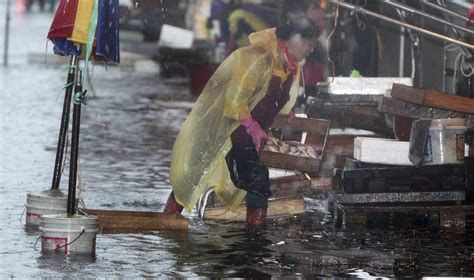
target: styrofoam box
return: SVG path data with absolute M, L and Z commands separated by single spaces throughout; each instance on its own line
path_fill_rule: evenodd
M 189 49 L 192 47 L 194 38 L 194 31 L 184 29 L 179 27 L 163 24 L 161 29 L 160 38 L 157 44 L 162 47 L 166 47 L 178 49 Z
M 392 139 L 362 137 L 356 137 L 354 141 L 354 159 L 364 162 L 385 164 L 404 165 L 412 165 L 409 159 L 409 142 L 399 141 Z

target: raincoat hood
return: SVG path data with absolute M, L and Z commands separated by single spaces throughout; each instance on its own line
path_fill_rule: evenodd
M 263 47 L 272 53 L 275 58 L 279 57 L 277 46 L 279 45 L 277 44 L 278 40 L 275 32 L 277 28 L 269 28 L 271 29 L 266 29 L 261 31 L 255 32 L 249 35 L 249 40 L 251 45 L 259 45 Z

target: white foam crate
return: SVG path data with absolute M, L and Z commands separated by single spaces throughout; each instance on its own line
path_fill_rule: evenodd
M 409 142 L 399 141 L 392 139 L 362 137 L 356 137 L 354 141 L 354 158 L 359 161 L 371 163 L 389 164 L 398 165 L 412 165 L 409 159 Z

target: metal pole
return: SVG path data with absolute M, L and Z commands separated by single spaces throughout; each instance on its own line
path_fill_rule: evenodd
M 71 98 L 74 86 L 74 80 L 77 67 L 77 58 L 75 55 L 71 57 L 70 66 L 67 78 L 64 100 L 60 129 L 58 140 L 56 156 L 52 184 L 52 189 L 59 189 L 60 181 L 61 180 L 62 164 L 64 154 L 66 138 L 69 122 L 70 108 Z
M 11 0 L 7 0 L 6 7 L 6 18 L 5 29 L 4 48 L 4 52 L 3 63 L 6 67 L 8 64 L 8 53 L 9 37 L 10 17 L 10 10 Z
M 400 44 L 399 63 L 399 77 L 404 77 L 404 71 L 405 47 L 405 29 L 404 27 L 400 27 Z
M 425 0 L 421 2 L 423 3 L 423 4 L 433 8 L 450 15 L 458 18 L 462 20 L 467 22 L 470 19 L 465 16 L 461 15 L 446 8 L 442 6 L 436 5 Z
M 470 49 L 474 49 L 474 45 L 469 44 L 465 42 L 454 39 L 419 27 L 402 22 L 391 18 L 365 9 L 355 5 L 349 4 L 344 2 L 340 2 L 337 0 L 333 0 L 332 2 L 344 8 L 352 10 L 357 13 L 361 13 L 375 17 L 394 24 L 405 27 L 409 29 L 414 30 L 439 39 L 450 42 L 454 44 L 462 46 Z
M 76 197 L 77 166 L 78 160 L 79 142 L 80 126 L 81 106 L 81 102 L 74 102 L 73 110 L 72 129 L 71 144 L 70 163 L 69 182 L 68 191 L 67 212 L 68 216 L 73 216 L 76 211 L 76 203 L 75 205 Z M 82 71 L 78 69 L 75 84 L 75 93 L 82 92 Z
M 404 10 L 408 12 L 423 16 L 430 19 L 444 24 L 463 31 L 466 32 L 473 34 L 474 32 L 474 31 L 461 26 L 457 25 L 434 16 L 423 12 L 406 5 L 396 2 L 394 2 L 390 0 L 386 0 L 385 3 L 394 7 L 400 9 Z

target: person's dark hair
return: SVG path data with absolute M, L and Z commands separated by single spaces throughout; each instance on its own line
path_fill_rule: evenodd
M 313 21 L 309 18 L 305 16 L 301 16 L 299 17 L 295 17 L 291 18 L 285 23 L 281 25 L 276 28 L 276 34 L 279 39 L 285 40 L 289 40 L 292 35 L 296 34 L 300 34 L 304 39 L 308 39 L 316 37 L 319 37 L 320 33 L 319 29 Z

